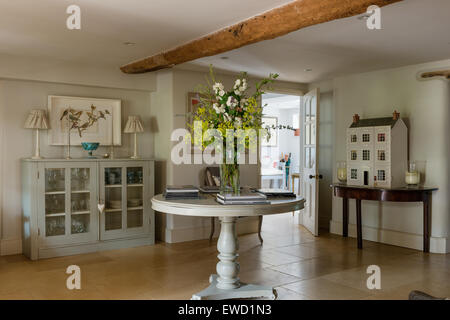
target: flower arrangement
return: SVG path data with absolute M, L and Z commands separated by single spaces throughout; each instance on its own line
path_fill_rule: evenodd
M 221 176 L 221 193 L 231 192 L 235 194 L 239 194 L 239 154 L 247 149 L 256 153 L 258 134 L 268 134 L 262 123 L 263 108 L 260 104 L 260 96 L 264 93 L 263 89 L 277 78 L 278 74 L 271 74 L 266 78 L 256 83 L 254 94 L 248 94 L 249 86 L 245 72 L 235 81 L 232 89 L 226 90 L 224 85 L 216 80 L 211 66 L 209 80 L 207 77 L 207 85 L 199 86 L 200 106 L 192 115 L 192 120 L 200 122 L 202 135 L 194 134 L 193 144 L 204 149 L 211 145 L 215 146 L 215 150 L 221 152 L 223 157 L 220 164 Z M 213 136 L 209 139 L 203 139 L 203 134 L 212 129 L 218 131 L 220 136 Z M 225 148 L 227 140 L 233 140 L 233 151 Z M 257 135 L 248 135 L 249 130 L 257 131 Z M 193 125 L 189 129 L 196 131 Z

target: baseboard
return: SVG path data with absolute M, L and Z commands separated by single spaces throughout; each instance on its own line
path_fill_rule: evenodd
M 0 240 L 0 254 L 1 256 L 10 255 L 21 254 L 22 252 L 22 239 L 4 239 Z
M 423 250 L 423 236 L 419 234 L 415 234 L 389 230 L 374 228 L 375 227 L 362 226 L 363 239 L 387 244 L 410 248 L 419 250 Z M 447 253 L 450 249 L 447 245 L 448 239 L 444 237 L 430 237 L 430 252 L 435 253 Z M 330 223 L 330 233 L 342 235 L 342 222 L 331 220 Z M 348 235 L 351 237 L 356 237 L 356 224 L 348 224 Z
M 211 230 L 210 225 L 205 226 L 192 228 L 172 229 L 165 229 L 165 242 L 170 243 L 176 243 L 181 242 L 198 240 L 209 239 L 210 234 Z M 243 219 L 239 219 L 236 227 L 238 236 L 240 235 L 252 233 L 256 233 L 258 230 L 258 218 L 245 218 Z M 220 226 L 217 218 L 216 223 L 214 235 L 213 237 L 218 237 L 220 230 Z

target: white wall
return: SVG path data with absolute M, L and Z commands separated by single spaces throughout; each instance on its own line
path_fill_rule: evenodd
M 448 140 L 449 132 L 450 112 L 449 108 L 450 96 L 449 81 L 437 80 L 417 81 L 416 76 L 419 71 L 450 66 L 450 60 L 379 71 L 353 75 L 338 78 L 333 80 L 335 118 L 335 132 L 333 165 L 339 160 L 346 159 L 345 129 L 352 123 L 352 115 L 357 113 L 363 118 L 390 116 L 394 109 L 398 110 L 409 128 L 409 159 L 414 160 L 427 160 L 427 175 L 426 184 L 439 187 L 439 191 L 433 193 L 431 252 L 450 252 L 448 241 L 450 226 L 449 211 L 450 207 L 448 198 L 450 173 L 450 148 Z M 422 249 L 422 205 L 413 203 L 382 203 L 370 201 L 363 201 L 363 235 L 366 239 L 419 249 Z M 332 232 L 341 233 L 342 227 L 342 200 L 334 197 L 332 219 L 330 226 Z M 355 204 L 350 200 L 350 233 L 354 235 L 355 213 Z
M 99 64 L 80 64 L 68 63 L 67 61 L 54 59 L 22 57 L 4 54 L 0 54 L 0 78 L 11 79 L 40 81 L 88 86 L 92 86 L 139 90 L 152 91 L 156 91 L 156 77 L 155 73 L 149 73 L 132 75 L 128 75 L 121 72 L 118 66 L 107 66 Z

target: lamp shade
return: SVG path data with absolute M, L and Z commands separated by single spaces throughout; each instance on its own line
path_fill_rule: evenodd
M 24 127 L 30 129 L 48 129 L 48 124 L 46 115 L 46 111 L 42 109 L 34 109 L 32 110 L 31 110 L 26 120 L 25 125 Z
M 129 116 L 127 122 L 125 126 L 124 133 L 134 133 L 143 132 L 143 126 L 142 124 L 139 116 Z

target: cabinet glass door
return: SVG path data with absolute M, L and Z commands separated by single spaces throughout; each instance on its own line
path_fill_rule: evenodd
M 62 245 L 94 241 L 98 239 L 97 188 L 97 170 L 96 163 L 80 162 L 49 162 L 40 164 L 38 177 L 39 189 L 42 190 L 43 195 L 38 197 L 39 214 L 38 218 L 40 242 L 43 247 L 49 247 L 57 245 Z
M 66 230 L 65 225 L 66 221 L 65 219 L 66 215 L 65 182 L 65 168 L 46 168 L 45 171 L 45 236 L 49 237 L 65 235 Z
M 81 234 L 90 232 L 91 208 L 91 193 L 90 189 L 91 181 L 91 168 L 71 168 L 71 204 L 70 208 L 71 216 L 71 234 Z
M 104 168 L 104 184 L 105 188 L 104 192 L 105 198 L 105 211 L 104 215 L 105 219 L 105 231 L 116 230 L 122 230 L 122 224 L 123 217 L 122 213 L 123 211 L 122 200 L 122 167 L 113 167 L 109 168 Z
M 148 164 L 143 161 L 120 161 L 108 162 L 104 161 L 101 166 L 102 192 L 100 200 L 105 202 L 105 209 L 101 221 L 101 240 L 113 239 L 121 237 L 139 236 L 149 232 L 149 203 L 150 199 L 145 198 L 148 193 L 148 179 L 149 171 Z
M 144 186 L 143 179 L 143 167 L 126 167 L 127 173 L 127 229 L 135 228 L 143 226 L 143 190 Z

